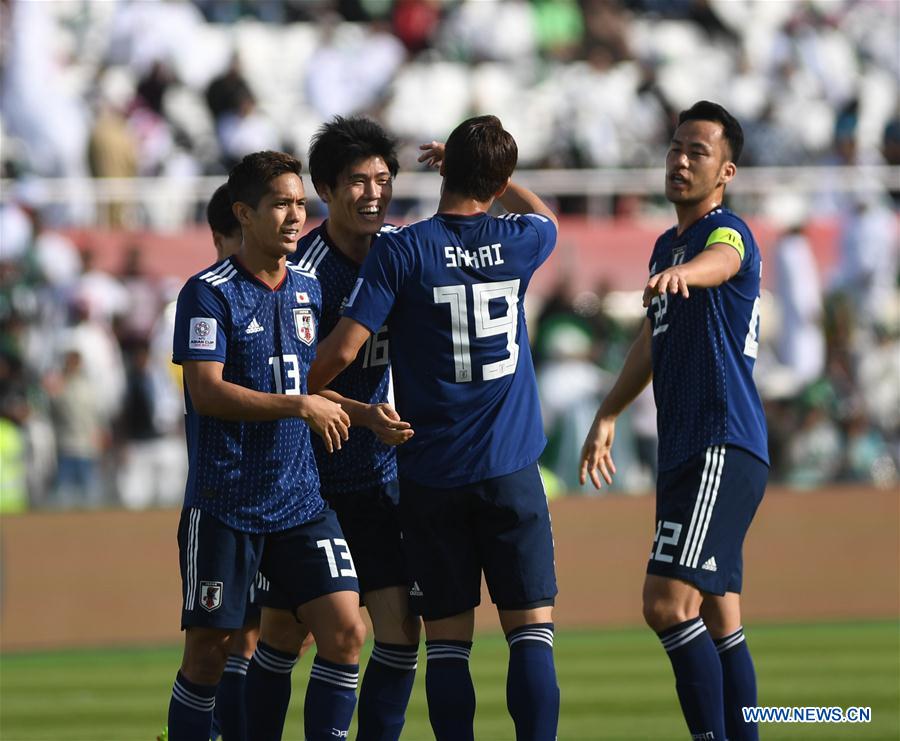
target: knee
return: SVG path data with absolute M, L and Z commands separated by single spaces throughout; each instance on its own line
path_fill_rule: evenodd
M 365 623 L 360 619 L 357 620 L 340 627 L 337 633 L 336 640 L 336 644 L 339 650 L 348 654 L 352 654 L 358 657 L 367 636 L 367 629 Z
M 657 633 L 698 616 L 698 612 L 694 614 L 683 605 L 675 601 L 669 600 L 659 596 L 645 595 L 643 602 L 643 617 L 648 626 Z
M 182 672 L 187 679 L 198 684 L 207 685 L 218 684 L 225 666 L 229 650 L 229 636 L 227 632 L 190 635 L 194 631 L 189 631 L 186 639 L 184 655 L 182 665 Z

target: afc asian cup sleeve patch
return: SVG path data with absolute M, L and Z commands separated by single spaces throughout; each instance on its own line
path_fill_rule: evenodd
M 221 606 L 222 602 L 223 582 L 219 581 L 201 581 L 199 585 L 199 601 L 202 608 L 209 612 L 216 610 Z
M 191 317 L 189 327 L 189 349 L 194 350 L 215 350 L 217 345 L 217 319 L 209 317 Z
M 299 340 L 308 346 L 312 345 L 316 338 L 316 327 L 312 308 L 294 308 L 293 311 L 296 333 Z

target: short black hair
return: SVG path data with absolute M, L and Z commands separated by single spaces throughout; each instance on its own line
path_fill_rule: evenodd
M 309 151 L 309 172 L 315 187 L 324 186 L 335 187 L 339 176 L 348 167 L 361 160 L 376 157 L 382 157 L 393 179 L 400 168 L 397 153 L 397 140 L 391 136 L 375 121 L 362 116 L 346 118 L 336 115 L 331 121 L 322 125 L 312 139 Z
M 299 160 L 286 153 L 267 150 L 246 155 L 230 172 L 227 185 L 231 203 L 242 202 L 256 209 L 260 200 L 269 191 L 269 182 L 282 175 L 292 173 L 301 176 L 302 166 Z
M 224 183 L 216 189 L 207 206 L 206 213 L 208 223 L 212 231 L 228 237 L 234 236 L 240 233 L 241 227 L 232 210 L 232 202 L 228 190 L 228 184 Z
M 710 101 L 702 100 L 697 102 L 689 108 L 680 112 L 678 120 L 678 125 L 690 120 L 710 121 L 719 123 L 723 128 L 723 134 L 729 145 L 731 152 L 731 161 L 737 164 L 743 149 L 744 135 L 740 123 L 721 105 Z
M 517 162 L 518 152 L 515 140 L 503 127 L 499 119 L 491 114 L 468 119 L 456 127 L 446 141 L 443 168 L 445 190 L 481 201 L 488 201 L 505 184 L 514 171 Z

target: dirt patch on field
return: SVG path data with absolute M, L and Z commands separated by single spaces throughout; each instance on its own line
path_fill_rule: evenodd
M 177 511 L 117 512 L 43 513 L 4 517 L 0 525 L 0 557 L 2 561 L 2 603 L 0 611 L 0 650 L 81 646 L 157 644 L 179 642 L 180 584 L 175 536 L 178 517 Z M 802 493 L 769 490 L 745 545 L 744 611 L 747 622 L 882 618 L 900 616 L 900 503 L 897 492 L 852 488 Z M 640 588 L 654 529 L 652 497 L 648 497 L 566 498 L 552 502 L 560 594 L 554 620 L 561 627 L 640 624 Z M 477 624 L 484 629 L 498 628 L 493 608 L 481 606 Z

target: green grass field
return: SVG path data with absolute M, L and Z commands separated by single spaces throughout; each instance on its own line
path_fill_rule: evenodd
M 152 741 L 164 724 L 171 684 L 181 655 L 178 648 L 81 651 L 5 655 L 0 658 L 0 738 L 4 741 Z M 895 741 L 900 737 L 900 630 L 895 622 L 750 627 L 747 632 L 758 670 L 761 706 L 871 706 L 871 724 L 765 724 L 760 729 L 764 739 L 881 739 Z M 676 701 L 670 666 L 659 644 L 648 630 L 562 631 L 556 638 L 555 650 L 562 696 L 559 741 L 614 739 L 685 739 L 687 735 Z M 481 635 L 472 653 L 472 670 L 478 698 L 475 736 L 480 741 L 513 740 L 512 725 L 505 708 L 506 643 L 500 635 Z M 413 741 L 432 739 L 424 702 L 424 671 L 419 672 L 403 738 Z M 310 660 L 305 657 L 295 670 L 293 698 L 284 739 L 301 739 L 303 693 Z M 420 666 L 424 670 L 424 650 Z

